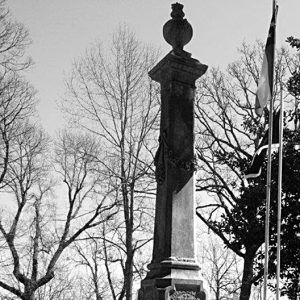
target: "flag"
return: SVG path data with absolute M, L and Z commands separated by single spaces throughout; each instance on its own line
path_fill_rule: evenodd
M 275 38 L 276 25 L 276 21 L 278 6 L 274 0 L 273 7 L 273 11 L 267 40 L 265 48 L 262 67 L 258 83 L 255 105 L 255 111 L 258 116 L 261 116 L 264 108 L 268 101 L 272 99 L 273 89 L 273 84 L 274 62 Z
M 267 129 L 262 139 L 258 148 L 253 157 L 251 164 L 249 168 L 245 174 L 246 179 L 258 177 L 261 173 L 261 169 L 263 164 L 264 163 L 268 148 L 268 141 L 269 129 Z M 272 144 L 272 149 L 274 146 L 274 148 L 279 146 L 279 134 L 280 114 L 280 110 L 278 110 L 278 111 L 274 113 L 273 120 Z

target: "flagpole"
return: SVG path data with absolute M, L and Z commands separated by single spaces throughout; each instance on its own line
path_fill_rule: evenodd
M 265 250 L 264 271 L 264 275 L 263 296 L 264 294 L 263 300 L 267 300 L 267 280 L 269 268 L 269 243 L 270 221 L 270 209 L 271 187 L 271 173 L 272 151 L 271 153 L 272 147 L 273 125 L 274 98 L 274 93 L 271 93 L 270 105 L 269 114 L 269 121 L 268 144 L 268 152 L 267 173 L 266 196 L 266 203 L 265 226 Z M 274 43 L 273 56 L 275 60 L 275 55 L 276 33 L 276 28 L 274 34 Z M 274 92 L 275 83 L 273 79 L 274 78 L 275 62 L 273 65 L 273 74 L 272 78 L 273 90 Z M 275 12 L 277 3 L 273 0 L 273 13 Z
M 270 103 L 269 118 L 269 123 L 268 144 L 268 152 L 267 173 L 266 198 L 266 203 L 265 224 L 265 250 L 264 271 L 264 300 L 267 300 L 267 282 L 268 273 L 269 251 L 269 239 L 270 217 L 270 207 L 271 185 L 271 165 L 272 153 L 271 149 L 272 147 L 273 125 L 273 105 L 274 99 L 271 99 Z
M 276 277 L 276 300 L 280 300 L 280 263 L 281 241 L 281 202 L 282 180 L 282 163 L 283 141 L 283 122 L 284 106 L 282 92 L 282 82 L 280 85 L 280 113 L 279 134 L 279 154 L 278 175 L 278 192 L 277 213 L 277 256 Z

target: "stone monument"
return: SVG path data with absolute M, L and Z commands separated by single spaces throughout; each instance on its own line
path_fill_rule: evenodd
M 192 58 L 190 54 L 182 49 L 191 40 L 193 33 L 192 27 L 184 17 L 183 5 L 176 3 L 172 5 L 171 19 L 163 26 L 163 35 L 165 39 L 173 48 L 149 73 L 150 77 L 161 84 L 161 116 L 159 146 L 155 157 L 157 188 L 153 254 L 151 262 L 148 266 L 149 270 L 146 277 L 142 282 L 138 300 L 197 299 L 206 299 L 200 275 L 200 268 L 195 258 L 195 232 L 194 217 L 195 213 L 194 192 L 194 176 L 195 172 L 194 151 L 194 103 L 195 81 L 206 72 L 207 66 Z

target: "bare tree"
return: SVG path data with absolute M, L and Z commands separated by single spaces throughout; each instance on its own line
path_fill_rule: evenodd
M 11 154 L 13 151 L 13 142 L 15 138 L 15 132 L 20 122 L 26 122 L 25 119 L 32 114 L 36 102 L 34 97 L 35 91 L 21 76 L 20 72 L 28 68 L 31 64 L 31 60 L 25 56 L 25 51 L 26 47 L 30 42 L 27 31 L 22 24 L 13 21 L 9 11 L 6 7 L 6 1 L 2 0 L 0 2 L 0 91 L 0 177 L 0 186 L 3 186 L 3 181 L 7 171 L 9 161 L 11 160 Z
M 95 165 L 95 158 L 98 154 L 99 149 L 95 143 L 86 136 L 82 137 L 69 134 L 63 134 L 56 146 L 56 160 L 55 167 L 66 187 L 63 193 L 63 201 L 61 198 L 59 203 L 67 203 L 55 208 L 55 204 L 51 196 L 52 182 L 47 179 L 50 175 L 51 154 L 48 162 L 46 158 L 50 151 L 45 135 L 34 127 L 29 125 L 22 128 L 15 143 L 19 146 L 14 154 L 14 159 L 9 165 L 5 193 L 11 192 L 14 203 L 10 210 L 12 219 L 1 217 L 0 230 L 5 243 L 7 251 L 4 256 L 8 258 L 5 269 L 6 273 L 1 275 L 0 286 L 22 299 L 27 300 L 35 299 L 36 290 L 50 281 L 54 276 L 57 263 L 64 250 L 85 231 L 96 226 L 109 219 L 118 210 L 112 210 L 115 206 L 114 200 L 109 199 L 109 192 L 101 183 L 101 174 Z
M 93 134 L 95 139 L 98 139 L 103 147 L 102 155 L 98 161 L 106 176 L 106 182 L 115 188 L 115 196 L 120 208 L 120 213 L 114 219 L 114 227 L 107 226 L 108 233 L 104 240 L 106 247 L 115 248 L 115 259 L 119 260 L 123 276 L 123 282 L 121 286 L 112 284 L 112 299 L 132 299 L 132 290 L 134 274 L 134 258 L 136 253 L 151 240 L 151 236 L 143 231 L 149 229 L 148 223 L 152 223 L 153 202 L 147 199 L 155 194 L 153 172 L 153 150 L 156 145 L 156 133 L 159 109 L 157 93 L 157 89 L 149 79 L 147 73 L 156 58 L 155 52 L 148 47 L 143 46 L 127 28 L 123 26 L 113 37 L 112 45 L 107 53 L 101 45 L 96 45 L 74 64 L 73 72 L 67 83 L 67 95 L 63 105 L 65 110 L 72 119 L 76 126 Z M 108 274 L 113 271 L 109 269 Z
M 62 255 L 64 250 L 80 236 L 86 230 L 95 227 L 110 218 L 117 210 L 110 210 L 116 207 L 114 198 L 109 198 L 109 193 L 113 186 L 103 185 L 101 181 L 101 173 L 95 162 L 95 158 L 99 155 L 100 147 L 86 136 L 77 136 L 69 134 L 62 134 L 54 150 L 51 146 L 48 138 L 37 125 L 33 125 L 35 105 L 35 91 L 22 77 L 22 71 L 26 70 L 31 64 L 31 60 L 25 57 L 25 50 L 30 41 L 26 29 L 20 24 L 14 21 L 5 5 L 5 1 L 0 1 L 0 165 L 0 181 L 1 205 L 0 227 L 1 257 L 0 287 L 22 299 L 34 299 L 37 289 L 49 282 L 53 277 L 59 259 Z M 54 182 L 52 176 L 61 181 L 65 186 L 59 199 L 62 204 L 64 199 L 67 205 L 57 206 L 53 194 Z M 53 151 L 56 156 L 53 160 Z
M 73 266 L 68 259 L 68 251 L 66 251 L 62 258 L 57 265 L 55 271 L 55 277 L 49 282 L 38 289 L 37 290 L 35 296 L 36 300 L 62 300 L 81 299 L 85 299 L 76 297 L 80 291 L 78 287 L 79 283 L 79 277 L 72 271 Z M 47 261 L 44 262 L 47 263 Z
M 48 192 L 49 186 L 44 184 L 44 176 L 47 171 L 47 165 L 46 161 L 42 159 L 42 155 L 45 154 L 47 143 L 45 135 L 33 126 L 26 124 L 22 126 L 19 125 L 18 133 L 14 138 L 14 149 L 7 170 L 7 175 L 5 178 L 5 187 L 2 193 L 11 194 L 15 201 L 14 209 L 15 213 L 9 221 L 2 216 L 0 223 L 0 230 L 11 256 L 12 263 L 11 270 L 17 281 L 24 284 L 25 288 L 25 295 L 31 287 L 27 285 L 27 277 L 21 270 L 22 259 L 19 254 L 18 251 L 24 247 L 24 243 L 29 239 L 33 239 L 32 258 L 32 278 L 36 277 L 37 273 L 36 246 L 40 230 L 38 218 L 40 218 L 41 206 L 40 202 L 44 194 Z M 33 223 L 28 223 L 21 218 L 26 204 L 32 208 L 33 214 Z M 21 296 L 18 290 L 1 280 L 0 286 L 19 296 Z M 35 230 L 35 235 L 26 236 L 26 231 L 31 232 L 33 227 Z M 17 237 L 21 241 L 18 243 L 15 242 Z M 28 248 L 24 251 L 30 251 Z
M 83 268 L 85 269 L 81 272 L 85 274 L 84 275 L 87 287 L 88 287 L 86 293 L 91 295 L 92 299 L 100 300 L 105 299 L 109 296 L 109 289 L 106 278 L 103 261 L 104 261 L 103 257 L 105 249 L 103 249 L 102 243 L 96 238 L 88 233 L 87 237 L 74 244 L 74 249 L 76 254 L 73 259 L 75 263 L 79 270 Z
M 239 259 L 235 253 L 229 249 L 225 248 L 223 244 L 222 246 L 217 240 L 210 236 L 208 239 L 207 245 L 203 247 L 202 260 L 203 275 L 207 282 L 210 288 L 211 294 L 212 299 L 219 300 L 234 299 L 238 297 L 240 286 L 241 271 Z
M 29 34 L 25 27 L 20 23 L 14 21 L 6 5 L 6 0 L 1 0 L 0 3 L 0 44 L 0 69 L 1 79 L 10 72 L 16 72 L 28 68 L 32 63 L 31 59 L 25 56 L 25 51 L 27 47 L 30 43 Z

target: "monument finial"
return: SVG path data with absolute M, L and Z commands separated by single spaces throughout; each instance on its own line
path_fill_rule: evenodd
M 181 4 L 177 2 L 171 5 L 172 9 L 172 11 L 170 15 L 171 15 L 172 19 L 183 19 L 183 18 L 185 15 L 183 11 L 182 10 L 184 6 Z
M 173 51 L 176 55 L 183 56 L 190 56 L 190 54 L 184 51 L 183 48 L 191 39 L 193 34 L 192 26 L 190 24 L 186 19 L 183 19 L 185 15 L 183 11 L 183 5 L 177 2 L 172 5 L 171 20 L 167 21 L 163 28 L 163 35 L 166 41 L 173 47 Z

